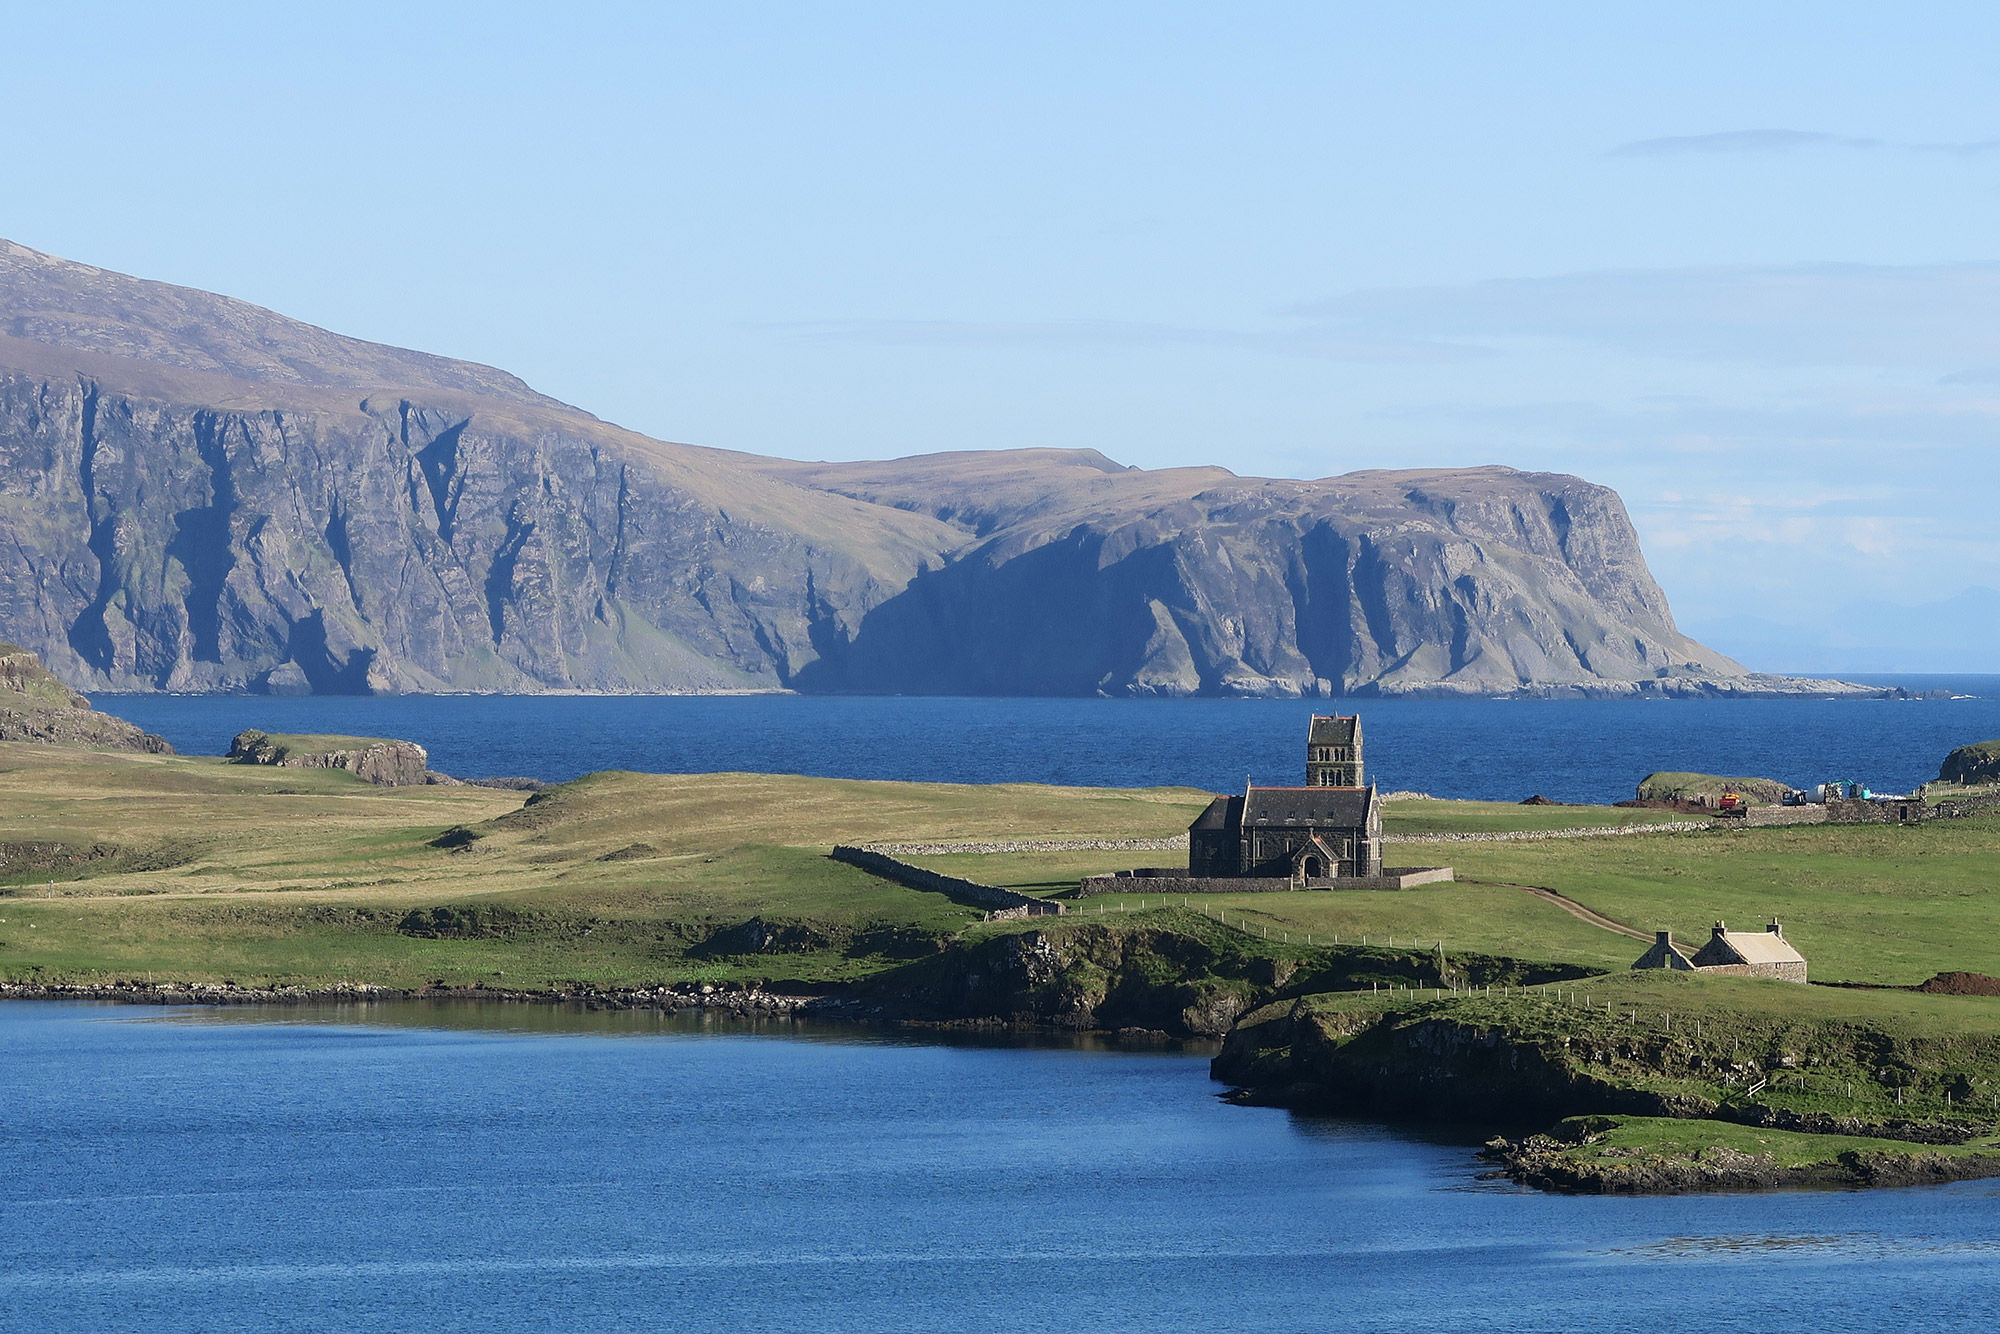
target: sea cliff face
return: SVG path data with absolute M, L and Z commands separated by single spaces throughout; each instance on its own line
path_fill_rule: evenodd
M 1364 473 L 1312 482 L 1239 478 L 1221 469 L 1129 470 L 1087 450 L 953 454 L 872 464 L 804 464 L 658 442 L 609 425 L 489 368 L 341 337 L 229 299 L 105 272 L 0 242 L 0 628 L 84 688 L 306 692 L 797 689 L 810 691 L 1035 694 L 1700 693 L 1784 690 L 1679 634 L 1616 494 L 1575 478 L 1505 469 Z

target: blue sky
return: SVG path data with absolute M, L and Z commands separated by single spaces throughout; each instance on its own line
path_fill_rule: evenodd
M 795 457 L 876 457 L 951 448 L 1086 446 L 1146 467 L 1218 462 L 1247 474 L 1319 476 L 1360 468 L 1506 464 L 1573 472 L 1620 489 L 1686 629 L 1770 669 L 1973 668 L 1999 661 L 1994 634 L 1911 643 L 1937 617 L 1906 611 L 2000 586 L 1995 437 L 2000 418 L 2000 11 L 1981 5 L 826 4 L 727 5 L 38 7 L 10 18 L 0 106 L 8 165 L 0 235 L 78 260 L 236 295 L 347 333 L 493 363 L 603 416 L 662 437 Z

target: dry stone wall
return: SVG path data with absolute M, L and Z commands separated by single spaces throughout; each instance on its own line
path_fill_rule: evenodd
M 1063 913 L 1063 905 L 1010 890 L 947 875 L 902 861 L 878 851 L 842 845 L 834 848 L 829 857 L 877 876 L 912 888 L 945 894 L 957 901 L 988 909 L 989 919 L 1002 920 Z

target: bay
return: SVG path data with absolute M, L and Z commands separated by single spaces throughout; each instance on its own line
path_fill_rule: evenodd
M 1305 721 L 1312 712 L 1358 711 L 1364 720 L 1368 774 L 1385 790 L 1419 790 L 1438 796 L 1516 801 L 1536 793 L 1561 801 L 1602 802 L 1628 798 L 1646 773 L 1665 770 L 1776 777 L 1803 787 L 1836 778 L 1864 781 L 1879 792 L 1903 792 L 1935 776 L 1943 756 L 1960 744 L 2000 737 L 2000 676 L 1864 678 L 1960 698 L 1901 700 L 1794 698 L 1731 700 L 1183 700 L 752 696 L 424 696 L 279 698 L 151 695 L 99 696 L 99 705 L 163 735 L 184 753 L 218 755 L 240 729 L 397 737 L 425 745 L 436 769 L 462 777 L 521 775 L 557 782 L 606 768 L 678 773 L 737 771 L 800 773 L 826 777 L 974 783 L 1027 782 L 1101 786 L 1187 785 L 1214 791 L 1238 790 L 1250 775 L 1261 783 L 1299 782 Z
M 1223 1104 L 1198 1055 L 1039 1044 L 911 1042 L 888 1035 L 517 1007 L 421 1005 L 246 1011 L 19 1003 L 0 1006 L 0 1254 L 0 1328 L 11 1330 L 678 1329 L 1562 1331 L 1659 1327 L 1742 1331 L 1798 1327 L 1926 1331 L 1980 1327 L 2000 1290 L 2000 1227 L 1993 1182 L 1908 1190 L 1629 1199 L 1557 1197 L 1479 1181 L 1473 1148 L 1361 1124 Z

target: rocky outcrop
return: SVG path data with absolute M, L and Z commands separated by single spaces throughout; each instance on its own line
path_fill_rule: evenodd
M 323 768 L 344 770 L 365 781 L 388 786 L 423 785 L 431 781 L 426 750 L 413 742 L 385 739 L 325 736 L 311 737 L 273 735 L 250 729 L 236 735 L 226 756 L 232 762 L 296 768 Z
M 1082 450 L 943 455 L 881 464 L 803 464 L 664 443 L 615 428 L 493 369 L 340 337 L 236 301 L 97 270 L 0 243 L 0 627 L 87 688 L 301 692 L 798 689 L 802 691 L 1053 694 L 1768 693 L 1800 686 L 1754 675 L 1678 633 L 1616 494 L 1572 477 L 1497 469 L 1363 473 L 1317 481 L 1242 479 L 1218 468 L 1142 472 Z
M 1994 740 L 1959 747 L 1951 752 L 1941 764 L 1939 782 L 1971 785 L 2000 783 L 2000 740 Z
M 1793 789 L 1789 783 L 1774 779 L 1742 776 L 1731 777 L 1681 772 L 1656 772 L 1642 779 L 1636 789 L 1636 801 L 1641 804 L 1662 804 L 1714 808 L 1725 791 L 1735 791 L 1746 805 L 1771 805 L 1781 803 Z
M 94 710 L 86 697 L 76 693 L 43 667 L 36 655 L 12 644 L 0 644 L 0 741 L 27 741 L 95 749 L 110 749 L 172 755 L 173 749 L 162 737 L 144 732 L 126 721 Z

